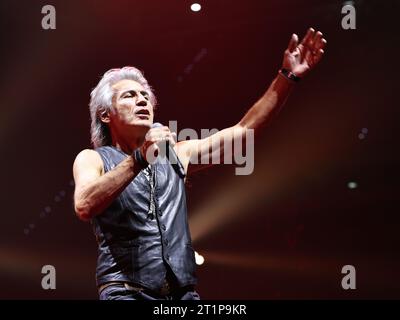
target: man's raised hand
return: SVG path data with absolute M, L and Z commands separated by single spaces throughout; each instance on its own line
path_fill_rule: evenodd
M 309 28 L 305 36 L 299 45 L 298 41 L 298 37 L 295 33 L 292 36 L 287 49 L 285 50 L 282 68 L 286 69 L 290 71 L 299 77 L 303 77 L 312 69 L 318 64 L 322 57 L 324 53 L 324 48 L 327 42 L 323 37 L 322 33 L 319 31 L 316 32 L 313 28 Z

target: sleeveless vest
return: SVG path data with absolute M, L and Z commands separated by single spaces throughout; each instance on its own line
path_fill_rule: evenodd
M 180 287 L 196 284 L 194 253 L 187 220 L 187 213 L 184 181 L 178 175 L 169 163 L 158 160 L 156 163 L 141 171 L 111 204 L 108 208 L 91 220 L 98 245 L 98 255 L 96 277 L 98 286 L 111 281 L 125 281 L 139 284 L 152 290 L 157 290 L 163 286 L 168 266 L 174 274 Z M 110 171 L 126 158 L 126 154 L 112 146 L 104 146 L 96 149 L 103 161 L 105 172 Z M 153 171 L 154 183 L 153 189 L 145 172 L 149 169 Z M 151 206 L 151 196 L 155 200 Z

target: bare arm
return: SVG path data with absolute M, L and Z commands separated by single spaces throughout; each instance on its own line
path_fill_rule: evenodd
M 284 104 L 292 89 L 294 85 L 294 82 L 283 77 L 282 75 L 278 74 L 262 97 L 252 106 L 241 120 L 237 126 L 247 129 L 253 129 L 258 130 L 267 125 L 270 120 L 279 112 L 281 108 Z
M 75 211 L 77 215 L 81 220 L 88 221 L 109 206 L 114 199 L 118 196 L 137 174 L 139 170 L 135 170 L 135 164 L 133 158 L 129 156 L 113 169 L 104 174 L 103 163 L 99 154 L 93 150 L 86 149 L 80 152 L 76 158 L 73 167 L 73 173 L 75 182 L 74 203 Z
M 291 81 L 278 74 L 263 96 L 252 106 L 239 123 L 231 127 L 222 130 L 206 138 L 183 141 L 176 144 L 176 151 L 185 169 L 189 174 L 194 172 L 211 166 L 218 157 L 220 163 L 223 163 L 224 156 L 226 152 L 224 149 L 224 142 L 226 141 L 230 143 L 238 139 L 245 139 L 247 129 L 253 129 L 257 132 L 269 122 L 280 110 L 294 85 Z
M 202 155 L 209 154 L 210 158 L 208 162 L 212 164 L 212 158 L 217 152 L 221 158 L 224 153 L 224 142 L 238 138 L 245 139 L 247 129 L 254 129 L 256 132 L 269 123 L 269 122 L 279 111 L 284 104 L 294 85 L 294 81 L 288 79 L 279 73 L 262 97 L 254 104 L 240 121 L 235 125 L 218 132 L 204 139 L 183 141 L 176 144 L 176 150 L 187 171 L 193 171 L 209 166 L 205 165 L 188 166 L 192 164 L 194 159 L 199 159 Z M 300 44 L 299 45 L 297 35 L 293 34 L 290 40 L 288 47 L 285 51 L 283 60 L 282 67 L 290 71 L 299 77 L 304 77 L 321 59 L 324 52 L 323 49 L 326 44 L 326 40 L 322 38 L 322 33 L 310 28 Z
M 98 153 L 93 150 L 86 149 L 80 152 L 75 159 L 73 166 L 73 173 L 75 182 L 74 203 L 75 211 L 77 215 L 81 220 L 88 221 L 105 210 L 136 176 L 142 168 L 130 155 L 114 168 L 106 173 L 104 171 L 103 161 Z M 160 128 L 153 128 L 148 131 L 145 137 L 145 141 L 140 148 L 142 155 L 146 161 L 147 150 L 153 148 L 153 151 L 158 148 L 157 144 L 168 139 L 173 146 L 175 143 L 173 136 L 167 127 Z

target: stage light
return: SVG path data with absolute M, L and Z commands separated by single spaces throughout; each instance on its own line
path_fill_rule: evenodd
M 195 261 L 197 265 L 201 265 L 203 264 L 205 260 L 203 256 L 199 254 L 195 251 Z
M 349 182 L 348 185 L 349 190 L 350 189 L 354 189 L 358 187 L 357 183 L 355 182 Z
M 191 10 L 195 12 L 197 12 L 201 10 L 201 5 L 197 3 L 195 3 L 191 5 Z

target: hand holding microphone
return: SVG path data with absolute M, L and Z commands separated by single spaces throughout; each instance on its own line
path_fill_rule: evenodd
M 147 133 L 143 144 L 140 149 L 140 151 L 144 159 L 148 162 L 153 162 L 159 154 L 161 150 L 165 154 L 171 165 L 180 177 L 183 178 L 185 177 L 185 172 L 182 164 L 174 151 L 173 147 L 176 143 L 176 133 L 171 132 L 169 128 L 159 123 L 154 123 L 151 128 Z M 160 145 L 165 142 L 165 150 L 160 149 Z M 154 156 L 154 159 L 148 159 L 149 155 Z

